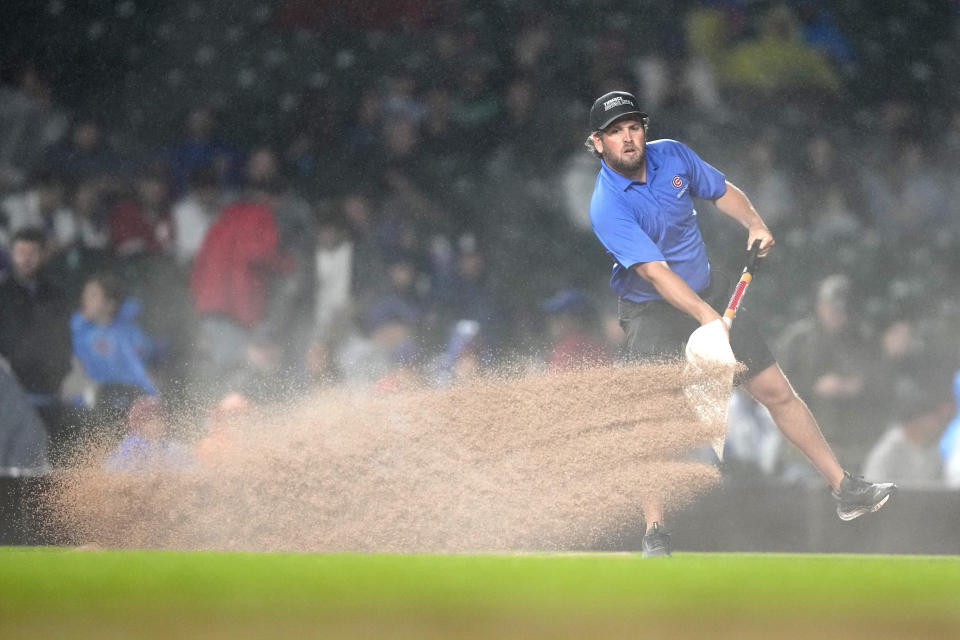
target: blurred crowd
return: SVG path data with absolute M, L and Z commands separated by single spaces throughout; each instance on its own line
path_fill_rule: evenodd
M 646 3 L 634 10 L 615 2 L 310 2 L 305 0 L 174 2 L 160 8 L 131 0 L 84 13 L 64 3 L 31 4 L 34 48 L 18 34 L 0 57 L 0 399 L 0 468 L 30 472 L 56 465 L 78 440 L 96 431 L 117 443 L 109 464 L 115 470 L 197 463 L 227 416 L 287 401 L 332 384 L 384 393 L 414 385 L 444 386 L 508 366 L 534 370 L 614 362 L 621 342 L 606 257 L 590 231 L 586 212 L 598 165 L 581 147 L 593 98 L 614 88 L 635 92 L 651 116 L 651 138 L 680 138 L 747 192 L 779 241 L 747 303 L 765 328 L 776 354 L 849 469 L 906 485 L 960 486 L 960 429 L 954 416 L 960 359 L 958 287 L 960 268 L 960 115 L 956 92 L 958 9 L 954 2 L 853 4 L 812 0 Z M 749 398 L 737 393 L 732 402 L 728 458 L 792 482 L 811 475 Z M 743 254 L 744 235 L 703 202 L 700 221 L 714 264 L 736 270 Z M 174 422 L 201 425 L 191 433 L 172 435 Z

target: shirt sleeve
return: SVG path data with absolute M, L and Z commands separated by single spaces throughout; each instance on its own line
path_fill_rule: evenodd
M 689 169 L 690 187 L 692 195 L 699 198 L 712 200 L 718 198 L 726 192 L 726 179 L 724 174 L 708 163 L 703 160 L 691 149 L 682 143 L 676 142 L 679 155 L 683 158 Z
M 645 233 L 626 203 L 607 197 L 595 199 L 591 204 L 590 217 L 594 232 L 606 249 L 621 266 L 628 268 L 636 264 L 664 260 L 663 254 L 650 237 Z

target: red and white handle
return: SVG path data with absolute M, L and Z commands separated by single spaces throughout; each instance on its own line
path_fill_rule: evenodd
M 743 296 L 753 277 L 753 272 L 756 266 L 757 258 L 761 243 L 761 239 L 756 239 L 749 250 L 747 263 L 736 286 L 729 302 L 723 316 L 723 321 L 729 329 L 730 328 L 742 301 Z

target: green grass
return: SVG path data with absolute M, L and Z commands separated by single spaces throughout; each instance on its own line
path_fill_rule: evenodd
M 163 638 L 186 637 L 220 638 L 307 637 L 338 638 L 577 638 L 654 636 L 692 638 L 816 638 L 960 637 L 960 561 L 959 557 L 739 554 L 678 554 L 668 559 L 645 560 L 630 554 L 447 555 L 275 554 L 0 548 L 0 638 Z

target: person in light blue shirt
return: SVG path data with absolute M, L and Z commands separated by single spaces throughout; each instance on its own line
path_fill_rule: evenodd
M 955 398 L 955 405 L 958 411 L 950 421 L 947 426 L 940 440 L 938 445 L 940 453 L 944 461 L 948 460 L 953 456 L 960 457 L 960 370 L 955 372 L 953 379 L 953 387 Z
M 74 313 L 71 319 L 71 328 L 74 352 L 89 377 L 99 385 L 109 384 L 136 387 L 148 395 L 156 395 L 158 390 L 148 374 L 147 365 L 152 353 L 152 343 L 135 322 L 141 306 L 134 300 L 124 298 L 118 279 L 112 274 L 93 274 L 86 280 L 81 299 L 81 310 Z
M 809 409 L 792 388 L 748 314 L 741 313 L 730 331 L 720 315 L 732 292 L 734 279 L 712 272 L 698 224 L 694 197 L 711 201 L 720 212 L 744 226 L 747 248 L 759 241 L 759 258 L 767 257 L 776 241 L 745 193 L 683 143 L 672 140 L 648 140 L 649 119 L 631 93 L 613 90 L 594 101 L 589 118 L 591 131 L 584 145 L 601 163 L 590 205 L 591 229 L 612 259 L 611 287 L 618 296 L 620 323 L 626 334 L 625 350 L 629 358 L 640 362 L 682 357 L 690 334 L 699 327 L 710 327 L 724 340 L 747 371 L 736 378 L 753 397 L 768 409 L 779 430 L 809 458 L 833 489 L 839 518 L 847 521 L 880 508 L 896 490 L 892 483 L 875 484 L 852 476 L 841 467 Z M 645 557 L 670 555 L 669 537 L 662 529 L 664 495 L 641 504 L 647 528 L 642 544 Z

